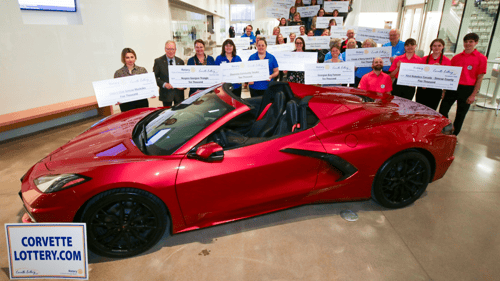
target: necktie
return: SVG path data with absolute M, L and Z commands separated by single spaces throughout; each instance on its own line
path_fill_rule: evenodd
M 172 64 L 173 66 L 173 60 L 171 59 L 169 61 L 171 66 Z

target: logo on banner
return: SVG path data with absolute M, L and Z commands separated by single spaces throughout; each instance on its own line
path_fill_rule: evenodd
M 426 66 L 425 68 L 424 66 L 424 71 L 427 72 L 431 71 L 430 70 L 430 67 Z

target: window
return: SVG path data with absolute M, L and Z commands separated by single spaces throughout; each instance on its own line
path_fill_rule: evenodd
M 255 20 L 255 14 L 254 7 L 253 5 L 241 4 L 234 4 L 236 5 L 231 5 L 231 21 L 251 21 Z

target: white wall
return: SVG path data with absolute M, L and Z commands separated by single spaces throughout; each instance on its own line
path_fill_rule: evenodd
M 168 0 L 137 1 L 133 0 L 79 0 L 78 14 L 81 18 L 81 23 L 76 20 L 59 20 L 57 25 L 52 22 L 55 15 L 61 17 L 60 12 L 20 11 L 17 1 L 0 1 L 0 78 L 1 92 L 0 115 L 94 95 L 92 81 L 111 79 L 115 71 L 122 66 L 120 59 L 121 50 L 125 47 L 132 47 L 138 55 L 137 65 L 146 67 L 148 71 L 152 71 L 154 59 L 163 54 L 165 41 L 172 38 Z M 46 22 L 52 24 L 25 24 L 30 17 L 39 22 Z M 79 17 L 73 13 L 70 18 Z

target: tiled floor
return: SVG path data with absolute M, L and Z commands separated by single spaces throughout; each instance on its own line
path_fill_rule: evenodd
M 491 111 L 469 111 L 455 153 L 456 159 L 443 179 L 429 185 L 423 197 L 405 209 L 389 210 L 381 207 L 371 200 L 362 202 L 309 205 L 205 229 L 163 238 L 160 243 L 147 253 L 134 258 L 115 260 L 90 255 L 90 280 L 500 280 L 500 119 Z M 0 223 L 19 222 L 23 212 L 21 203 L 17 194 L 20 188 L 19 179 L 32 164 L 85 129 L 98 119 L 94 118 L 13 141 L 0 144 Z M 8 264 L 4 231 L 0 235 L 0 280 L 8 280 Z M 340 212 L 347 209 L 357 212 L 359 220 L 355 222 L 344 221 L 340 216 Z M 159 105 L 159 101 L 152 100 L 151 105 Z

